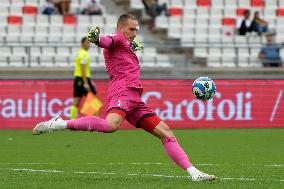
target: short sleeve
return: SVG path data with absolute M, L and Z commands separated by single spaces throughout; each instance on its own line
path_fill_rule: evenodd
M 86 58 L 85 54 L 81 53 L 78 53 L 76 60 L 76 62 L 79 62 L 81 64 L 86 64 L 87 62 L 87 56 Z

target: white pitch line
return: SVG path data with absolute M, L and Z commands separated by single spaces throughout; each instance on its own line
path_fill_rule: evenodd
M 166 178 L 188 178 L 188 176 L 170 175 L 153 174 L 149 174 L 131 173 L 126 173 L 127 176 L 148 176 Z M 56 170 L 43 170 L 33 169 L 21 168 L 23 169 L 10 168 L 10 170 L 17 171 L 37 172 L 52 173 L 68 173 L 68 171 Z M 263 180 L 265 179 L 259 178 L 254 178 L 236 177 L 237 178 L 231 177 L 222 177 L 224 178 L 219 178 L 217 179 L 224 180 L 233 180 L 248 181 L 252 181 Z M 117 175 L 117 173 L 109 172 L 102 172 L 98 171 L 92 172 L 75 171 L 70 173 L 77 174 L 91 174 L 108 175 Z M 284 179 L 274 179 L 272 180 L 277 181 L 284 182 Z
M 49 165 L 54 164 L 56 163 L 41 162 L 21 162 L 11 163 L 13 162 L 7 163 L 1 163 L 0 161 L 0 165 Z
M 159 162 L 153 163 L 146 163 L 148 162 L 144 163 L 135 162 L 129 163 L 123 163 L 117 162 L 119 163 L 107 163 L 110 165 L 161 165 L 164 164 Z
M 65 171 L 53 170 L 44 170 L 32 169 L 20 168 L 18 169 L 12 169 L 10 170 L 17 171 L 23 171 L 34 172 L 38 172 L 53 173 L 62 173 Z
M 262 166 L 273 167 L 284 167 L 284 164 L 273 164 L 269 165 L 264 165 Z
M 110 162 L 105 164 L 110 165 L 168 165 L 171 163 L 153 162 L 128 162 L 130 163 L 124 162 Z M 58 163 L 48 162 L 0 162 L 0 165 L 53 165 Z M 241 164 L 243 167 L 243 165 L 248 166 L 257 166 L 274 167 L 284 167 L 284 164 Z M 215 163 L 217 164 L 209 163 L 197 163 L 196 166 L 231 166 L 230 164 L 226 165 L 225 164 L 221 164 Z M 83 163 L 81 164 L 92 165 L 96 165 L 99 163 L 90 162 L 88 163 Z M 236 166 L 238 164 L 232 164 L 232 166 Z
M 278 94 L 278 95 L 275 105 L 274 105 L 272 113 L 270 118 L 270 122 L 272 122 L 273 121 L 277 110 L 281 99 L 282 98 L 283 90 L 280 90 Z

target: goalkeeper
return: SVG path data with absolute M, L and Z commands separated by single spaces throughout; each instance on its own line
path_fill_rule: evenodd
M 70 113 L 70 119 L 75 119 L 77 118 L 78 108 L 80 104 L 80 102 L 83 96 L 84 96 L 89 92 L 93 92 L 91 93 L 96 94 L 96 90 L 90 78 L 91 77 L 90 62 L 91 61 L 90 56 L 88 52 L 88 50 L 90 47 L 90 43 L 87 38 L 88 37 L 84 37 L 81 41 L 81 48 L 78 52 L 75 60 L 74 73 L 73 94 L 73 105 L 71 106 Z
M 104 54 L 106 69 L 110 77 L 110 82 L 108 94 L 108 113 L 105 119 L 93 116 L 84 117 L 74 120 L 63 120 L 59 117 L 55 117 L 48 121 L 39 123 L 33 130 L 33 134 L 40 134 L 53 131 L 68 129 L 73 130 L 94 131 L 107 133 L 111 133 L 117 131 L 121 127 L 122 123 L 125 119 L 132 125 L 143 129 L 151 134 L 161 140 L 164 149 L 170 159 L 189 174 L 193 181 L 211 181 L 215 179 L 215 176 L 204 173 L 200 171 L 191 164 L 188 157 L 181 147 L 172 131 L 165 122 L 161 121 L 159 117 L 153 112 L 153 110 L 142 101 L 141 96 L 143 90 L 140 78 L 140 69 L 139 60 L 135 54 L 135 50 L 139 50 L 143 47 L 140 43 L 134 40 L 139 29 L 138 22 L 135 16 L 129 14 L 125 14 L 120 16 L 117 23 L 117 33 L 105 36 L 100 34 L 100 29 L 97 27 L 89 33 L 88 38 L 91 42 L 104 49 Z M 98 142 L 94 145 L 100 145 Z

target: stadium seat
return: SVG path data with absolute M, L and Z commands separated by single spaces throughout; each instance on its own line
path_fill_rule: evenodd
M 25 0 L 25 4 L 28 5 L 35 6 L 35 7 L 40 5 L 39 1 L 37 0 Z
M 194 57 L 207 57 L 208 56 L 207 49 L 208 48 L 194 48 Z
M 8 24 L 15 25 L 21 25 L 22 23 L 22 17 L 18 16 L 8 16 L 7 20 L 8 22 Z
M 195 8 L 197 4 L 197 0 L 188 0 L 184 1 L 184 6 L 186 7 L 190 7 Z
M 157 28 L 165 29 L 168 28 L 168 18 L 165 16 L 158 16 L 155 20 L 156 24 L 155 24 Z
M 23 12 L 23 14 L 36 15 L 38 11 L 37 8 L 38 7 L 30 6 L 25 5 L 27 6 L 23 6 L 22 10 Z
M 223 18 L 223 9 L 216 6 L 217 7 L 212 7 L 210 10 L 210 17 L 211 19 L 215 19 L 216 18 L 221 19 L 222 16 Z
M 136 9 L 140 10 L 144 8 L 144 6 L 141 0 L 130 0 L 130 8 L 132 9 Z
M 6 39 L 7 33 L 7 27 L 5 26 L 0 26 L 0 38 L 3 43 L 4 39 L 5 37 Z
M 100 26 L 106 24 L 104 22 L 104 18 L 101 16 L 91 16 L 91 23 L 92 27 L 99 25 Z
M 75 36 L 79 43 L 81 41 L 82 37 L 86 36 L 89 30 L 89 28 L 87 27 L 76 27 L 76 36 Z
M 232 67 L 230 68 L 236 67 L 236 59 L 232 57 L 221 57 L 222 67 Z
M 22 0 L 10 0 L 11 4 L 11 5 L 15 6 L 13 5 L 19 6 L 23 6 L 24 5 L 24 1 Z
M 55 63 L 54 58 L 54 56 L 42 56 L 40 57 L 39 58 L 40 66 L 45 67 L 54 67 L 54 61 Z
M 21 27 L 17 25 L 9 25 L 7 29 L 8 33 L 7 37 L 6 35 L 6 40 L 12 42 L 18 42 L 19 40 L 19 38 L 21 34 Z
M 210 7 L 211 5 L 211 0 L 197 0 L 197 5 L 199 6 L 206 7 Z
M 284 8 L 280 8 L 278 9 L 277 10 L 277 16 L 279 17 L 283 17 L 284 15 Z
M 91 25 L 90 16 L 86 15 L 78 15 L 77 18 L 77 25 L 81 27 L 82 26 L 87 27 L 85 26 L 90 26 Z
M 222 23 L 224 26 L 230 26 L 234 27 L 236 24 L 236 20 L 233 18 L 223 18 Z
M 251 0 L 251 3 L 252 7 L 261 7 L 261 8 L 265 6 L 265 4 L 264 0 Z
M 42 55 L 45 56 L 50 56 L 51 57 L 55 55 L 56 53 L 55 52 L 55 48 L 51 47 L 42 47 Z
M 75 16 L 71 15 L 66 15 L 68 16 L 64 16 L 63 19 L 63 23 L 67 25 L 76 25 L 77 24 L 77 20 Z
M 48 28 L 45 26 L 39 26 L 35 27 L 35 33 L 34 40 L 37 42 L 46 42 L 46 38 L 48 35 Z
M 226 47 L 228 48 L 223 48 L 222 51 L 222 57 L 236 57 L 236 55 L 235 48 L 230 48 Z
M 236 14 L 239 18 L 240 17 L 244 16 L 244 12 L 248 9 L 244 8 L 239 8 L 236 10 Z
M 108 34 L 113 34 L 115 32 L 116 28 L 117 27 L 111 26 L 106 25 L 103 29 L 103 33 Z
M 69 55 L 59 54 L 57 54 L 54 56 L 55 66 L 63 67 L 67 67 L 70 66 L 69 59 L 68 60 Z M 72 65 L 73 67 L 73 64 Z
M 64 26 L 63 26 L 62 30 L 62 34 L 63 36 L 67 36 L 74 37 L 75 35 L 75 26 L 70 25 L 72 26 L 66 25 Z
M 150 47 L 145 47 L 143 50 L 143 54 L 147 56 L 148 55 L 152 56 L 156 56 L 157 55 L 157 51 L 156 48 Z
M 27 42 L 25 43 L 32 42 L 33 40 L 33 38 L 35 34 L 34 28 L 33 26 L 23 25 L 22 27 L 20 39 L 21 42 Z
M 116 23 L 118 18 L 116 17 L 118 16 L 112 15 L 109 15 L 105 16 L 105 22 L 107 26 L 116 27 Z
M 184 12 L 183 10 L 183 14 L 184 16 L 194 18 L 196 15 L 196 9 L 192 7 L 185 7 Z
M 2 47 L 0 48 L 1 52 L 1 55 L 10 56 L 11 56 L 11 52 L 12 52 L 10 47 Z
M 264 9 L 263 10 L 263 17 L 266 19 L 273 19 L 273 21 L 276 17 L 276 13 L 275 8 L 272 8 L 268 7 Z M 269 25 L 271 25 L 271 21 L 267 21 L 269 22 Z
M 211 3 L 211 7 L 212 5 L 211 9 L 214 8 L 218 7 L 219 8 L 224 8 L 224 1 L 222 0 L 212 0 Z
M 265 5 L 269 5 L 270 6 L 266 6 L 265 9 L 270 8 L 276 9 L 278 6 L 278 0 L 265 0 Z M 281 5 L 280 6 L 281 8 Z
M 12 5 L 14 6 L 10 6 L 9 9 L 10 9 L 9 13 L 10 15 L 21 16 L 23 15 L 22 10 L 22 5 L 18 6 L 16 5 Z
M 208 57 L 207 60 L 207 66 L 210 67 L 221 67 L 221 58 L 219 57 Z
M 168 10 L 170 15 L 173 16 L 182 16 L 183 14 L 183 9 L 182 8 L 174 7 L 170 7 L 172 8 L 168 8 L 170 9 Z
M 224 17 L 235 18 L 236 16 L 236 12 L 235 8 L 231 7 L 226 7 L 224 10 Z
M 36 26 L 35 16 L 27 15 L 23 15 L 22 19 L 23 21 L 23 25 L 26 26 Z
M 199 18 L 209 18 L 209 8 L 207 7 L 198 7 L 196 11 L 198 19 Z
M 171 67 L 173 66 L 170 62 L 169 56 L 165 55 L 158 55 L 157 58 L 156 63 L 157 61 L 157 64 L 153 66 L 166 67 Z
M 7 6 L 0 6 L 0 16 L 5 16 L 6 18 L 8 14 L 9 16 L 9 7 Z M 2 3 L 2 2 L 1 1 L 1 3 Z
M 168 34 L 169 39 L 170 38 L 174 38 L 178 39 L 181 38 L 181 27 L 172 26 L 167 30 Z
M 209 48 L 209 52 L 208 56 L 211 57 L 221 57 L 222 55 L 221 49 L 219 48 Z
M 171 7 L 170 8 L 176 7 L 179 8 L 183 8 L 184 6 L 184 0 L 175 0 L 173 1 L 169 1 L 169 4 L 167 4 Z
M 63 24 L 63 19 L 61 15 L 54 15 L 50 16 L 50 22 L 51 26 L 62 26 Z
M 37 15 L 36 18 L 36 22 L 37 26 L 49 26 L 50 25 L 49 22 L 49 16 L 43 15 Z
M 225 9 L 230 8 L 228 7 L 235 8 L 236 8 L 238 4 L 237 0 L 226 0 L 224 1 L 225 5 Z
M 246 8 L 250 8 L 251 7 L 251 3 L 250 0 L 238 0 L 238 6 L 241 7 Z
M 148 56 L 143 56 L 142 61 L 142 66 L 145 67 L 155 67 L 156 61 L 156 57 L 154 56 L 150 56 L 146 55 Z
M 13 47 L 12 52 L 12 54 L 9 59 L 10 61 L 10 66 L 19 67 L 27 66 L 26 65 L 27 59 L 27 55 L 25 47 Z

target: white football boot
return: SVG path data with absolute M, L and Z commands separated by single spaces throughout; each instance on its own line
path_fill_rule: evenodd
M 61 117 L 57 116 L 54 117 L 48 121 L 42 122 L 36 125 L 32 131 L 33 134 L 36 135 L 42 134 L 48 132 L 62 130 L 67 128 L 67 122 L 62 119 Z
M 191 166 L 191 167 L 187 169 L 188 172 L 192 180 L 193 181 L 197 181 L 195 182 L 202 181 L 212 181 L 216 179 L 216 176 L 207 174 L 202 172 L 195 168 L 196 167 Z

